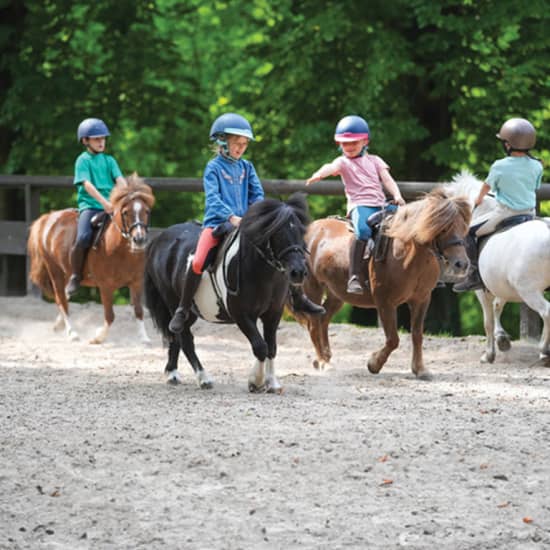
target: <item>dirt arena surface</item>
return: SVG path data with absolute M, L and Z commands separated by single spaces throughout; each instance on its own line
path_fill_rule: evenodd
M 139 343 L 128 305 L 115 308 L 117 316 L 107 342 L 100 346 L 86 343 L 103 320 L 99 305 L 72 305 L 73 323 L 83 339 L 69 343 L 64 334 L 51 331 L 56 307 L 35 298 L 0 298 L 0 549 L 328 549 L 537 549 L 550 547 L 550 370 L 532 365 L 538 357 L 535 345 L 516 341 L 507 356 L 499 354 L 494 365 L 479 364 L 484 339 L 475 336 L 461 339 L 426 337 L 425 360 L 435 378 L 430 382 L 417 381 L 409 371 L 410 345 L 408 333 L 379 375 L 371 375 L 365 367 L 368 354 L 382 343 L 382 330 L 332 325 L 333 369 L 321 374 L 312 369 L 313 350 L 306 331 L 294 323 L 281 323 L 276 369 L 284 388 L 282 395 L 248 394 L 246 379 L 253 360 L 246 340 L 235 326 L 196 324 L 196 350 L 215 383 L 214 390 L 198 390 L 192 371 L 182 356 L 179 364 L 184 383 L 174 388 L 164 382 L 165 349 L 149 318 L 150 348 Z

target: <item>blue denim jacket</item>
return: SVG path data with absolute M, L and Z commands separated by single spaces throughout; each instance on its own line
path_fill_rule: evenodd
M 230 216 L 234 215 L 242 217 L 250 205 L 264 198 L 263 188 L 252 163 L 243 159 L 236 161 L 229 160 L 219 154 L 207 164 L 203 177 L 203 181 L 205 196 L 205 211 L 203 227 L 214 227 L 228 220 Z

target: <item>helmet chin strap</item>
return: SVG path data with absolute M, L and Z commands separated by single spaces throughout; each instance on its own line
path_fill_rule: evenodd
M 227 143 L 227 141 L 219 139 L 216 139 L 216 144 L 220 146 L 220 151 L 223 157 L 231 161 L 237 161 L 240 159 L 235 158 L 230 155 L 229 150 Z
M 351 158 L 359 158 L 365 155 L 368 151 L 368 145 L 365 145 L 361 150 L 359 154 Z M 341 145 L 339 145 L 338 150 L 343 153 L 343 149 Z

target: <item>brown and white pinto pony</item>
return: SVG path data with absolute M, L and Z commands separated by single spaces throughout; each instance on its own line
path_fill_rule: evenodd
M 110 198 L 114 211 L 101 239 L 96 248 L 89 248 L 84 265 L 81 286 L 98 287 L 104 310 L 104 324 L 97 329 L 91 343 L 104 342 L 114 318 L 113 297 L 115 290 L 128 286 L 138 326 L 140 338 L 143 343 L 149 343 L 143 320 L 142 294 L 144 263 L 144 250 L 147 243 L 150 213 L 155 201 L 151 188 L 134 174 L 128 178 L 128 186 L 118 185 L 113 189 Z M 44 295 L 54 299 L 60 311 L 53 328 L 57 330 L 65 327 L 69 339 L 77 341 L 79 337 L 69 322 L 68 300 L 65 294 L 65 287 L 71 274 L 70 252 L 76 238 L 78 217 L 78 212 L 72 208 L 44 214 L 31 225 L 27 248 L 30 259 L 30 280 L 42 290 Z
M 412 371 L 419 379 L 430 379 L 431 375 L 424 365 L 422 348 L 424 320 L 431 298 L 431 293 L 437 282 L 440 272 L 439 261 L 443 261 L 456 276 L 464 276 L 469 266 L 463 240 L 467 232 L 470 219 L 470 208 L 466 197 L 448 197 L 442 189 L 436 189 L 422 199 L 400 207 L 391 219 L 385 232 L 390 239 L 386 256 L 376 262 L 373 254 L 368 262 L 364 261 L 364 280 L 369 280 L 369 289 L 360 294 L 348 294 L 347 287 L 350 247 L 354 236 L 346 221 L 330 218 L 317 220 L 310 225 L 304 239 L 310 252 L 309 274 L 304 283 L 304 289 L 309 298 L 325 307 L 327 313 L 316 317 L 294 314 L 308 329 L 317 357 L 313 363 L 316 368 L 323 369 L 329 365 L 331 357 L 328 328 L 332 316 L 347 302 L 357 307 L 376 308 L 386 337 L 383 347 L 372 353 L 368 361 L 368 368 L 371 373 L 378 373 L 392 351 L 398 347 L 397 306 L 407 302 L 411 312 L 412 360 Z

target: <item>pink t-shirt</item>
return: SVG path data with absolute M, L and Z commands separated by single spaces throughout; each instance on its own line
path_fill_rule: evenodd
M 322 178 L 339 175 L 343 182 L 347 199 L 347 212 L 357 206 L 383 206 L 387 200 L 382 186 L 381 171 L 390 167 L 378 156 L 369 154 L 354 158 L 349 158 L 343 155 L 337 158 L 332 162 L 321 167 L 313 176 Z

